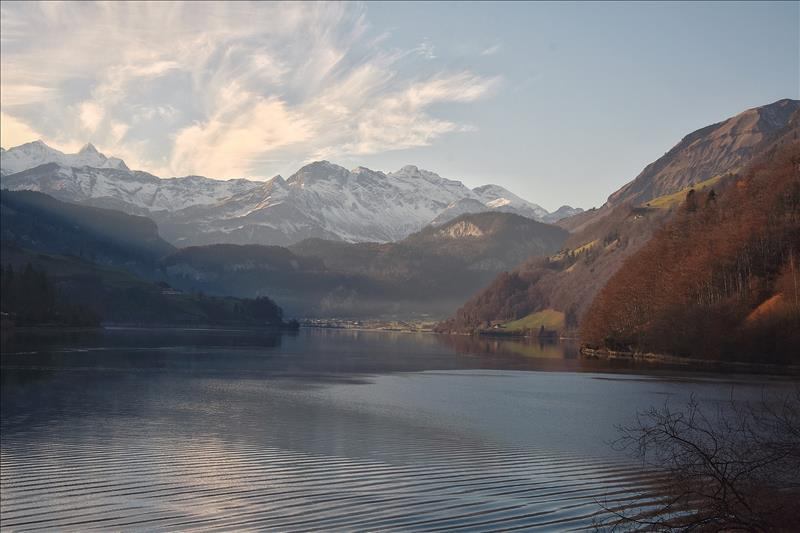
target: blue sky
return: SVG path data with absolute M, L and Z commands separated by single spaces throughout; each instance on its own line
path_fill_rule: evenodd
M 593 207 L 691 131 L 749 108 L 787 97 L 800 98 L 800 3 L 398 3 L 336 4 L 32 3 L 3 2 L 0 32 L 0 131 L 4 148 L 38 138 L 69 152 L 90 140 L 104 152 L 124 158 L 130 166 L 166 176 L 199 173 L 213 177 L 269 177 L 278 173 L 289 175 L 305 162 L 322 158 L 350 167 L 361 165 L 388 171 L 411 163 L 473 186 L 495 182 L 551 210 L 563 204 Z

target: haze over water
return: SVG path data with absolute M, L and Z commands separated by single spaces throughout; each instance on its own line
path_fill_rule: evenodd
M 2 431 L 0 439 L 3 529 L 122 529 L 173 530 L 178 528 L 312 530 L 360 530 L 511 529 L 522 527 L 561 529 L 592 527 L 603 507 L 643 506 L 657 497 L 650 478 L 635 461 L 607 446 L 615 436 L 614 425 L 630 421 L 638 410 L 669 401 L 684 404 L 691 392 L 705 403 L 756 397 L 791 385 L 766 378 L 731 379 L 724 376 L 693 375 L 683 378 L 675 372 L 653 374 L 652 369 L 611 369 L 599 362 L 581 360 L 564 345 L 544 346 L 428 335 L 303 329 L 298 335 L 277 337 L 245 331 L 121 330 L 45 340 L 18 339 L 2 355 Z

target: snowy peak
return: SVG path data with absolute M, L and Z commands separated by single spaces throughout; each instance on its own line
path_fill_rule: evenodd
M 44 164 L 55 163 L 67 167 L 80 168 L 84 167 L 101 168 L 108 168 L 122 170 L 129 170 L 122 160 L 114 157 L 110 158 L 99 152 L 94 145 L 88 143 L 78 152 L 74 154 L 66 154 L 49 146 L 41 140 L 37 140 L 3 151 L 0 155 L 0 169 L 4 176 L 28 170 Z
M 78 153 L 81 155 L 95 155 L 93 156 L 101 155 L 94 145 L 90 143 L 85 144 Z
M 574 208 L 567 205 L 563 205 L 555 211 L 547 215 L 543 220 L 544 222 L 553 223 L 557 222 L 562 219 L 576 215 L 582 213 L 584 210 L 581 208 Z
M 300 169 L 287 180 L 288 184 L 303 186 L 311 185 L 316 182 L 323 181 L 331 181 L 342 182 L 346 181 L 350 174 L 348 170 L 338 165 L 333 164 L 328 161 L 323 160 L 310 163 Z
M 490 211 L 490 208 L 479 200 L 472 198 L 463 198 L 448 205 L 446 209 L 442 211 L 439 215 L 431 221 L 431 226 L 440 226 L 462 215 L 480 213 Z
M 63 161 L 54 161 L 65 165 L 74 167 L 111 168 L 122 170 L 128 170 L 127 166 L 121 159 L 113 157 L 109 158 L 97 150 L 97 149 L 92 143 L 86 143 L 77 154 L 65 154 Z
M 396 178 L 415 179 L 421 179 L 433 184 L 444 184 L 450 188 L 460 188 L 462 187 L 466 189 L 460 181 L 443 178 L 434 172 L 419 168 L 413 165 L 405 165 L 398 171 L 389 173 L 388 176 Z
M 144 172 L 130 171 L 120 159 L 106 157 L 91 142 L 74 154 L 65 154 L 38 141 L 2 152 L 3 188 L 13 190 L 37 190 L 65 201 L 101 206 L 154 217 L 164 237 L 178 245 L 221 243 L 288 245 L 310 237 L 357 242 L 385 242 L 401 240 L 435 221 L 443 223 L 462 214 L 489 211 L 510 212 L 537 220 L 548 212 L 495 184 L 471 190 L 459 181 L 447 179 L 413 165 L 407 165 L 395 172 L 386 173 L 359 166 L 351 170 L 327 161 L 316 161 L 303 166 L 287 179 L 279 176 L 263 181 L 240 179 L 222 181 L 195 175 L 162 179 Z M 457 230 L 465 235 L 474 233 L 473 227 Z
M 64 157 L 64 154 L 57 150 L 51 148 L 41 141 L 38 140 L 15 147 L 13 147 L 0 153 L 0 165 L 3 175 L 10 174 L 31 168 L 39 165 L 57 161 Z
M 488 207 L 502 211 L 514 212 L 523 216 L 537 220 L 542 220 L 549 214 L 545 209 L 538 205 L 523 199 L 504 188 L 498 185 L 490 184 L 473 189 L 473 191 Z

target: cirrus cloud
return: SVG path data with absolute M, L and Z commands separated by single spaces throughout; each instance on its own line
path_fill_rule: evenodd
M 88 141 L 138 167 L 165 175 L 202 173 L 221 178 L 248 175 L 272 175 L 290 161 L 369 154 L 428 145 L 447 134 L 469 131 L 475 128 L 434 112 L 437 103 L 469 103 L 489 95 L 500 80 L 464 70 L 436 69 L 433 43 L 426 41 L 420 50 L 389 49 L 385 37 L 371 29 L 364 5 L 336 3 L 62 3 L 4 3 L 0 9 L 3 38 L 0 97 L 4 126 L 3 142 L 6 147 L 32 135 L 61 140 L 61 145 L 80 145 Z M 420 69 L 408 68 L 410 62 L 422 60 L 433 68 Z

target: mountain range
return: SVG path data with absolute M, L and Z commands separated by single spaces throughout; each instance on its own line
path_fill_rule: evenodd
M 23 259 L 37 263 L 40 268 L 55 268 L 50 274 L 63 286 L 77 282 L 77 278 L 98 280 L 103 286 L 107 268 L 124 271 L 152 284 L 161 282 L 190 294 L 246 298 L 269 296 L 293 316 L 320 317 L 445 316 L 499 273 L 512 268 L 529 256 L 558 251 L 567 236 L 566 230 L 510 213 L 492 212 L 463 215 L 438 227 L 429 226 L 396 243 L 362 243 L 309 239 L 287 248 L 279 246 L 220 244 L 176 248 L 160 238 L 156 224 L 148 218 L 118 211 L 63 202 L 35 191 L 4 191 L 1 198 L 3 261 L 16 256 L 15 266 L 24 265 Z
M 163 258 L 175 252 L 175 248 L 160 238 L 155 224 L 149 219 L 112 210 L 66 203 L 34 191 L 5 191 L 0 197 L 0 236 L 3 320 L 8 319 L 19 325 L 95 326 L 101 323 L 148 325 L 257 326 L 281 327 L 282 310 L 269 298 L 235 298 L 228 296 L 211 296 L 172 288 L 161 273 Z
M 2 188 L 10 190 L 32 190 L 42 192 L 64 201 L 120 210 L 127 213 L 148 216 L 158 223 L 162 236 L 174 245 L 181 246 L 220 243 L 288 245 L 310 238 L 359 242 L 396 242 L 432 223 L 441 224 L 463 214 L 491 211 L 513 213 L 540 221 L 552 222 L 581 210 L 565 206 L 552 214 L 496 184 L 470 189 L 458 181 L 443 178 L 432 172 L 408 165 L 395 172 L 385 173 L 361 167 L 352 170 L 324 161 L 307 164 L 287 179 L 278 176 L 262 182 L 245 179 L 219 180 L 196 176 L 163 179 L 145 172 L 130 170 L 122 160 L 100 154 L 90 143 L 76 154 L 65 154 L 37 141 L 1 151 Z

